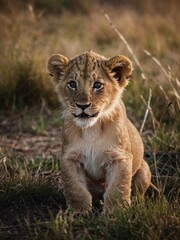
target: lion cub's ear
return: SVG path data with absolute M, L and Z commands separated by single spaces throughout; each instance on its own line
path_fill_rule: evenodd
M 51 56 L 48 60 L 47 66 L 50 76 L 53 76 L 55 81 L 58 82 L 58 81 L 63 74 L 66 66 L 68 65 L 69 61 L 69 59 L 62 55 L 59 54 L 55 54 Z
M 113 57 L 108 60 L 106 60 L 105 64 L 109 71 L 111 77 L 112 76 L 117 80 L 121 87 L 125 87 L 128 83 L 128 80 L 131 75 L 132 71 L 133 70 L 131 61 L 126 57 L 121 55 L 116 55 L 118 56 Z

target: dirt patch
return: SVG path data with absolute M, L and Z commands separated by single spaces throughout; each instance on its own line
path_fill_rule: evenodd
M 56 114 L 46 115 L 48 114 L 41 115 L 41 119 L 43 119 L 41 124 L 45 125 L 42 130 L 42 126 L 39 130 L 37 124 L 39 116 L 37 112 L 32 115 L 27 114 L 25 117 L 25 113 L 21 114 L 15 115 L 4 113 L 0 115 L 0 146 L 1 150 L 7 157 L 12 158 L 12 157 L 17 158 L 24 158 L 25 160 L 29 160 L 34 158 L 38 156 L 47 157 L 54 156 L 60 159 L 61 157 L 61 152 L 62 140 L 61 142 L 62 134 L 62 125 L 58 123 L 54 123 L 51 119 L 53 120 L 56 118 Z

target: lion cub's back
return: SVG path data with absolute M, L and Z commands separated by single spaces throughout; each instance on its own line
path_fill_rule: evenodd
M 133 125 L 129 119 L 128 118 L 127 124 L 129 136 L 131 144 L 131 149 L 133 156 L 133 173 L 135 173 L 142 163 L 144 156 L 144 148 L 142 140 L 140 135 L 138 131 L 134 125 Z

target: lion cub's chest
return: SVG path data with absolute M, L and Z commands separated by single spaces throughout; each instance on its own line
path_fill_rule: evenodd
M 99 128 L 89 128 L 83 130 L 82 135 L 81 144 L 80 148 L 83 156 L 82 163 L 85 170 L 88 176 L 95 180 L 99 180 L 104 178 L 105 176 L 105 169 L 107 165 L 108 160 L 105 151 L 110 144 L 111 141 L 103 136 Z

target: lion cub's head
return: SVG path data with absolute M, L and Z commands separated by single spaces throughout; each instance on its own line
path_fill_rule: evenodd
M 121 55 L 116 56 L 108 59 L 95 53 L 91 51 L 91 50 L 73 58 L 69 59 L 64 56 L 59 54 L 55 54 L 50 57 L 48 61 L 48 69 L 51 76 L 52 76 L 55 83 L 59 98 L 65 109 L 65 114 L 73 117 L 77 126 L 84 127 L 91 126 L 99 120 L 97 119 L 108 117 L 110 115 L 117 105 L 123 89 L 127 84 L 132 71 L 132 65 L 129 59 Z

